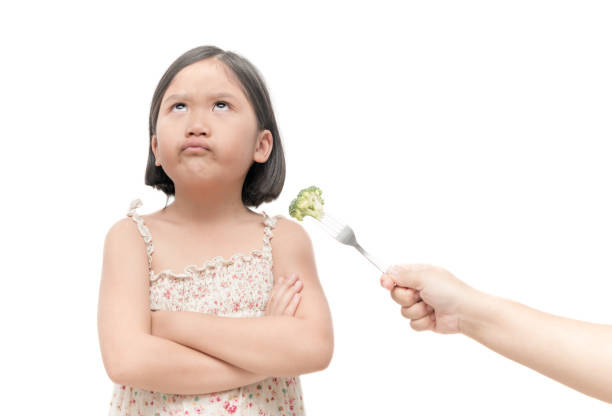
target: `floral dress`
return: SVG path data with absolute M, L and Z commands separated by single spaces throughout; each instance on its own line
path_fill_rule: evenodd
M 152 310 L 191 311 L 230 317 L 256 317 L 262 315 L 273 285 L 271 237 L 276 220 L 263 213 L 263 247 L 246 254 L 235 254 L 227 259 L 220 256 L 206 261 L 202 266 L 188 265 L 182 273 L 173 273 L 170 269 L 155 273 L 152 269 L 152 255 L 154 250 L 151 234 L 140 215 L 135 210 L 142 205 L 141 199 L 135 199 L 131 204 L 127 215 L 133 219 L 145 242 L 149 268 L 150 305 Z M 114 384 L 108 416 L 171 415 L 245 415 L 275 415 L 300 416 L 305 414 L 299 377 L 270 377 L 265 380 L 226 391 L 204 394 L 170 394 L 136 388 L 126 385 Z

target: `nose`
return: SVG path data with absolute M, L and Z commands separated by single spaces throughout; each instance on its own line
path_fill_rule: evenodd
M 190 118 L 187 125 L 187 129 L 186 133 L 187 137 L 204 135 L 203 136 L 210 136 L 210 128 L 208 124 L 202 114 L 198 114 L 198 112 L 194 112 Z

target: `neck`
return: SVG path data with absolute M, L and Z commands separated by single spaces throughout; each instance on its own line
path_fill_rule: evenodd
M 227 187 L 220 187 L 216 188 L 208 187 L 204 189 L 202 187 L 192 188 L 175 186 L 175 191 L 174 202 L 165 210 L 169 213 L 183 219 L 188 223 L 230 222 L 244 215 L 251 210 L 243 205 L 241 194 L 241 188 L 228 191 Z

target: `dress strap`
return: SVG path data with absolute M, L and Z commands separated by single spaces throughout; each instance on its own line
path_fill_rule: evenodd
M 149 273 L 152 273 L 152 254 L 154 251 L 154 247 L 152 241 L 152 236 L 148 228 L 145 224 L 143 218 L 137 213 L 136 209 L 142 205 L 142 201 L 140 199 L 136 199 L 131 202 L 130 207 L 127 213 L 127 216 L 133 219 L 137 225 L 137 227 L 145 242 L 149 268 Z
M 277 218 L 275 217 L 270 217 L 265 211 L 261 211 L 264 217 L 264 232 L 263 241 L 264 243 L 262 251 L 264 256 L 272 263 L 272 248 L 270 240 L 273 236 L 272 228 L 274 228 L 276 224 Z

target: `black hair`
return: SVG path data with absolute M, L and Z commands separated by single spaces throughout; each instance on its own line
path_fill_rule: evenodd
M 254 110 L 260 131 L 266 129 L 270 131 L 273 137 L 273 147 L 268 160 L 264 163 L 253 162 L 245 178 L 242 189 L 242 201 L 244 205 L 258 207 L 261 203 L 272 201 L 279 196 L 283 187 L 285 178 L 285 160 L 280 136 L 268 91 L 263 78 L 255 66 L 245 58 L 231 51 L 226 51 L 214 46 L 200 46 L 186 52 L 175 60 L 168 68 L 160 80 L 154 92 L 151 104 L 149 120 L 149 152 L 145 175 L 145 184 L 162 191 L 169 197 L 174 195 L 175 191 L 174 184 L 161 167 L 155 165 L 155 157 L 151 147 L 152 138 L 156 133 L 156 126 L 162 99 L 166 90 L 178 72 L 187 66 L 202 60 L 210 58 L 216 58 L 224 64 L 234 73 Z

